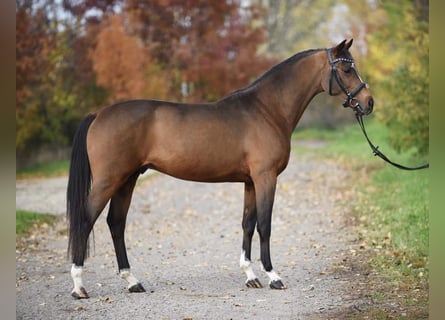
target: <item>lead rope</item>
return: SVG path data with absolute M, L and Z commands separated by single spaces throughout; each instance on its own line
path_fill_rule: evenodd
M 385 161 L 398 168 L 404 170 L 417 170 L 429 168 L 429 163 L 416 167 L 407 167 L 399 164 L 392 161 L 388 158 L 379 150 L 378 149 L 379 147 L 374 146 L 374 145 L 370 140 L 366 132 L 364 124 L 362 115 L 358 112 L 357 113 L 356 111 L 355 116 L 359 124 L 366 139 L 374 154 L 374 155 L 379 157 Z

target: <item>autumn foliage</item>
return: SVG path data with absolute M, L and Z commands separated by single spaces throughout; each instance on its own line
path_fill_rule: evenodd
M 93 69 L 97 76 L 96 80 L 98 85 L 108 89 L 109 93 L 108 101 L 111 103 L 119 100 L 149 97 L 164 99 L 168 98 L 168 86 L 167 77 L 157 65 L 155 60 L 151 56 L 150 48 L 143 45 L 142 41 L 135 35 L 129 34 L 125 29 L 124 21 L 122 15 L 112 15 L 103 21 L 103 25 L 98 35 L 96 48 L 92 49 L 90 57 L 93 63 Z
M 378 115 L 379 119 L 388 126 L 390 133 L 390 142 L 395 149 L 401 151 L 407 151 L 411 150 L 420 155 L 427 156 L 429 149 L 429 46 L 428 23 L 428 0 L 422 0 L 410 1 L 406 0 L 395 0 L 384 4 L 375 13 L 378 18 L 379 26 L 375 26 L 373 32 L 369 34 L 370 51 L 367 61 L 369 72 L 369 80 L 373 83 L 379 99 L 377 103 L 381 105 L 381 111 Z
M 29 155 L 31 151 L 45 145 L 69 146 L 79 121 L 89 112 L 120 100 L 141 98 L 191 102 L 214 101 L 248 84 L 263 73 L 273 64 L 303 49 L 333 45 L 344 38 L 354 37 L 354 53 L 365 80 L 370 85 L 376 102 L 375 116 L 389 127 L 392 145 L 400 151 L 414 149 L 425 156 L 428 152 L 429 74 L 428 0 L 369 1 L 365 0 L 316 0 L 312 1 L 300 0 L 265 1 L 221 0 L 16 0 L 16 140 L 17 154 Z M 321 99 L 307 113 L 320 113 L 322 122 L 329 125 L 342 123 L 338 114 L 345 114 L 341 108 L 335 108 L 337 101 L 321 95 Z M 272 52 L 276 57 L 266 56 L 263 52 Z
M 17 152 L 25 152 L 47 144 L 69 145 L 78 122 L 88 111 L 95 110 L 104 105 L 127 99 L 148 98 L 196 102 L 216 100 L 236 89 L 246 85 L 270 67 L 276 60 L 257 54 L 259 46 L 266 41 L 265 30 L 259 20 L 262 9 L 256 6 L 247 6 L 240 1 L 235 1 L 123 0 L 100 0 L 78 1 L 63 0 L 63 9 L 53 0 L 46 0 L 38 3 L 24 0 L 17 2 L 17 68 Z M 65 14 L 59 16 L 53 12 L 64 9 Z

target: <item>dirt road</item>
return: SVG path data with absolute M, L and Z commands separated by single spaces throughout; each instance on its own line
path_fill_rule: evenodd
M 239 267 L 242 236 L 241 224 L 243 200 L 243 184 L 206 184 L 181 181 L 161 174 L 156 174 L 140 180 L 136 187 L 128 218 L 126 237 L 129 257 L 133 272 L 146 287 L 147 293 L 127 293 L 125 282 L 117 276 L 117 265 L 104 211 L 95 226 L 95 247 L 85 265 L 84 282 L 91 298 L 87 300 L 74 300 L 70 295 L 71 288 L 70 263 L 66 258 L 67 235 L 64 218 L 53 227 L 43 226 L 27 239 L 18 242 L 16 254 L 16 306 L 18 319 L 286 319 L 329 319 L 334 314 L 344 314 L 363 303 L 354 299 L 354 287 L 349 276 L 343 276 L 337 270 L 353 251 L 351 244 L 354 234 L 345 223 L 344 218 L 350 195 L 347 173 L 333 163 L 316 157 L 309 151 L 301 155 L 293 153 L 288 167 L 279 178 L 273 216 L 271 248 L 272 263 L 289 289 L 282 291 L 275 291 L 268 288 L 250 289 L 244 286 L 245 276 Z M 61 178 L 17 181 L 17 208 L 63 215 L 65 210 L 66 176 Z M 267 285 L 267 277 L 260 269 L 258 236 L 254 235 L 252 256 L 254 268 L 263 284 Z

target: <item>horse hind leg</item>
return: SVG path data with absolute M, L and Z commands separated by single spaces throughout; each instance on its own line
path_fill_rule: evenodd
M 76 238 L 72 250 L 72 262 L 71 275 L 74 285 L 71 295 L 77 299 L 81 299 L 90 298 L 83 284 L 82 277 L 84 262 L 88 252 L 88 239 L 91 232 L 96 221 L 112 194 L 112 186 L 105 187 L 93 182 L 90 194 L 88 195 L 85 218 L 83 218 L 76 222 L 76 227 L 79 231 L 76 232 Z
M 128 290 L 131 292 L 145 292 L 145 290 L 141 283 L 136 279 L 130 271 L 130 267 L 127 255 L 124 234 L 127 215 L 131 200 L 132 195 L 136 181 L 140 173 L 136 173 L 130 177 L 124 185 L 118 189 L 118 191 L 113 195 L 111 199 L 109 212 L 107 217 L 107 221 L 111 234 L 115 250 L 119 271 L 120 277 L 128 282 Z

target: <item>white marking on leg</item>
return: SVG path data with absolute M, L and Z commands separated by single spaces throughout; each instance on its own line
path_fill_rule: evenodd
M 269 272 L 266 271 L 267 276 L 268 274 L 269 280 L 270 278 L 269 284 L 276 281 L 280 281 L 281 279 L 279 275 L 273 270 L 272 270 Z
M 269 284 L 275 281 L 279 281 L 282 280 L 280 276 L 273 270 L 269 271 L 269 272 L 265 270 L 265 269 L 262 263 L 261 264 L 261 270 L 265 272 L 269 278 L 270 279 Z
M 240 266 L 245 273 L 247 277 L 247 278 L 246 282 L 250 280 L 258 279 L 257 278 L 257 277 L 253 271 L 252 267 L 252 263 L 245 257 L 245 251 L 243 250 L 241 254 L 240 261 Z
M 119 274 L 121 278 L 127 281 L 128 282 L 128 286 L 127 288 L 129 289 L 135 285 L 139 284 L 139 282 L 137 278 L 133 276 L 129 269 L 122 269 Z
M 81 292 L 81 288 L 83 288 L 83 282 L 81 276 L 82 276 L 83 268 L 82 266 L 77 266 L 74 264 L 72 264 L 71 272 L 71 276 L 73 280 L 74 286 L 73 292 L 79 293 Z

